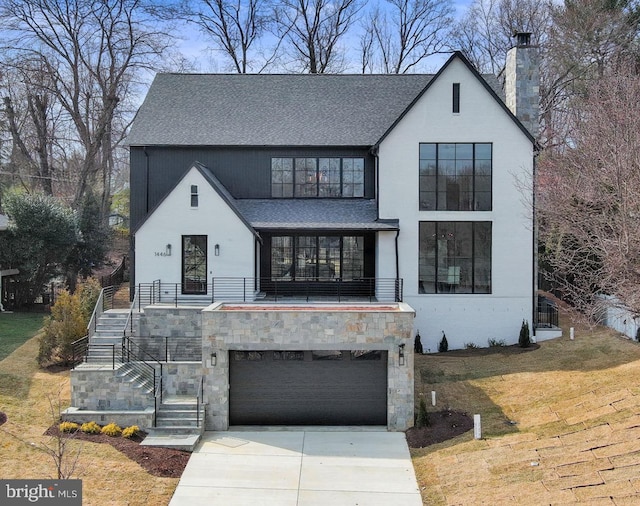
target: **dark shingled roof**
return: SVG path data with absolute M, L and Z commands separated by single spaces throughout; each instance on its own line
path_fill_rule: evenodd
M 159 145 L 260 146 L 264 145 L 287 146 L 374 146 L 432 79 L 433 75 L 421 74 L 390 75 L 312 74 L 275 75 L 271 74 L 166 74 L 157 74 L 133 123 L 127 142 L 129 146 Z M 492 87 L 497 90 L 497 80 L 491 76 L 489 80 Z
M 234 203 L 247 221 L 256 229 L 310 229 L 371 230 L 398 230 L 399 226 L 398 220 L 377 220 L 377 212 L 375 200 L 346 199 L 238 199 Z

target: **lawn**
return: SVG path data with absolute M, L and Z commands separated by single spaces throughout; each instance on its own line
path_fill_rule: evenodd
M 14 313 L 2 312 L 0 315 L 0 361 L 5 358 L 34 335 L 43 326 L 43 315 L 40 313 Z
M 43 434 L 52 423 L 51 403 L 56 411 L 59 403 L 63 408 L 70 404 L 70 371 L 52 372 L 39 369 L 35 359 L 38 349 L 37 337 L 28 340 L 0 363 L 0 411 L 5 412 L 9 420 L 0 427 L 0 445 L 2 457 L 2 467 L 0 477 L 4 479 L 18 478 L 27 479 L 54 478 L 56 474 L 53 460 L 38 449 L 38 446 L 55 442 Z M 80 452 L 77 470 L 73 477 L 83 479 L 83 506 L 121 505 L 160 506 L 168 504 L 178 482 L 177 478 L 161 478 L 150 475 L 139 466 L 109 445 L 77 441 L 72 441 L 72 449 Z M 1 320 L 7 315 L 0 315 Z
M 604 328 L 589 329 L 573 323 L 565 314 L 562 323 L 566 336 L 571 325 L 576 328 L 575 341 L 565 337 L 541 343 L 539 349 L 518 354 L 497 353 L 462 356 L 439 354 L 415 357 L 416 400 L 423 394 L 431 411 L 448 408 L 482 416 L 483 440 L 474 440 L 472 431 L 446 442 L 412 451 L 414 466 L 425 504 L 548 504 L 589 502 L 595 504 L 637 504 L 640 496 L 640 345 Z M 437 391 L 438 406 L 431 408 L 431 390 Z

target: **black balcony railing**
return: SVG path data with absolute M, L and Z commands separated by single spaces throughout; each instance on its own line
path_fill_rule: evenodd
M 401 302 L 403 297 L 403 280 L 394 278 L 362 278 L 354 280 L 335 279 L 331 280 L 303 279 L 294 281 L 269 278 L 247 278 L 215 277 L 208 283 L 195 284 L 191 282 L 185 285 L 164 282 L 157 280 L 151 283 L 142 283 L 135 288 L 139 309 L 149 304 L 171 304 L 176 306 L 193 304 L 202 305 L 217 302 L 291 302 L 295 301 L 312 302 Z
M 546 297 L 538 296 L 536 320 L 536 328 L 551 328 L 559 326 L 558 315 L 558 308 L 556 303 Z

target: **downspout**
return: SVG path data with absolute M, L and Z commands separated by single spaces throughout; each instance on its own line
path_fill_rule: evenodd
M 146 198 L 145 207 L 145 214 L 148 214 L 149 210 L 149 178 L 150 168 L 149 157 L 146 146 L 143 146 L 143 152 L 145 156 L 146 160 L 146 189 L 145 194 Z
M 536 330 L 538 322 L 538 298 L 537 294 L 538 288 L 538 256 L 537 233 L 536 199 L 536 174 L 537 158 L 538 154 L 534 145 L 532 184 L 532 239 L 533 243 L 532 246 L 533 250 L 532 259 L 532 288 L 533 292 L 532 305 L 532 323 L 532 335 L 536 337 Z

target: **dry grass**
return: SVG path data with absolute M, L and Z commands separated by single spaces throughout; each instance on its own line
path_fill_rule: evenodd
M 412 451 L 413 461 L 425 504 L 549 504 L 585 502 L 601 504 L 638 504 L 640 500 L 640 345 L 603 328 L 589 329 L 573 324 L 566 315 L 562 323 L 566 335 L 570 326 L 576 326 L 576 338 L 573 342 L 567 337 L 541 343 L 540 349 L 516 355 L 498 354 L 470 357 L 452 357 L 445 354 L 416 357 L 416 393 L 425 395 L 429 402 L 432 389 L 438 393 L 438 409 L 445 407 L 482 415 L 483 440 L 475 441 L 471 432 L 441 444 Z
M 39 369 L 35 360 L 38 347 L 36 338 L 28 341 L 0 363 L 0 411 L 7 413 L 8 421 L 0 429 L 0 445 L 2 457 L 2 469 L 0 476 L 4 479 L 14 478 L 35 479 L 56 477 L 53 460 L 35 447 L 51 440 L 42 434 L 52 424 L 49 399 L 57 404 L 59 396 L 63 407 L 68 406 L 70 399 L 69 372 L 51 373 Z M 80 448 L 79 466 L 74 476 L 83 480 L 83 505 L 88 506 L 130 505 L 159 506 L 168 504 L 178 482 L 176 478 L 160 478 L 149 475 L 138 465 L 110 446 L 77 441 L 73 443 L 74 448 Z M 20 441 L 11 436 L 7 432 L 20 437 Z

